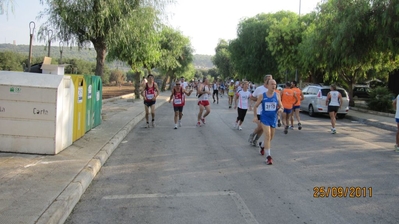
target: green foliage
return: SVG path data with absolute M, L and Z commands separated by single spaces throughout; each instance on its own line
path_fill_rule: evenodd
M 372 89 L 370 92 L 370 98 L 367 102 L 368 108 L 371 110 L 383 112 L 393 112 L 392 101 L 393 97 L 394 97 L 392 93 L 385 87 L 379 87 Z
M 117 85 L 123 84 L 125 82 L 126 78 L 126 76 L 124 72 L 120 70 L 112 70 L 109 79 L 110 82 L 116 82 Z

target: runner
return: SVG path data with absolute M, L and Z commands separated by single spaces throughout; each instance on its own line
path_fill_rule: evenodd
M 181 75 L 180 82 L 181 86 L 185 91 L 187 89 L 188 85 L 188 83 L 186 82 L 184 77 L 182 76 Z
M 265 155 L 265 147 L 266 149 L 266 161 L 265 161 L 267 165 L 272 165 L 273 162 L 270 151 L 271 151 L 271 142 L 274 136 L 276 124 L 277 117 L 277 113 L 281 113 L 283 110 L 282 101 L 281 103 L 280 97 L 274 90 L 276 87 L 276 81 L 272 79 L 268 79 L 266 83 L 267 92 L 265 92 L 258 97 L 254 107 L 254 121 L 261 123 L 262 128 L 264 133 L 264 141 L 259 143 L 259 151 L 261 155 Z M 260 117 L 257 112 L 258 107 L 261 108 L 261 112 Z M 258 106 L 262 103 L 261 107 Z
M 215 96 L 216 94 L 217 103 L 218 105 L 219 99 L 218 93 L 219 85 L 219 81 L 218 83 L 216 79 L 215 78 L 212 85 L 213 93 L 212 95 L 213 99 L 213 103 L 215 103 Z
M 395 120 L 397 124 L 396 142 L 395 149 L 396 152 L 399 152 L 399 93 L 398 95 L 393 102 L 393 105 L 396 110 L 395 119 Z
M 293 106 L 293 110 L 291 114 L 290 115 L 291 126 L 290 127 L 293 131 L 294 127 L 294 116 L 295 116 L 298 123 L 298 130 L 301 130 L 302 128 L 300 117 L 300 104 L 302 99 L 303 101 L 304 97 L 302 91 L 297 87 L 297 83 L 296 81 L 292 81 L 291 83 L 291 87 L 292 89 L 295 93 L 298 99 L 297 103 Z
M 248 108 L 251 108 L 249 104 L 250 102 L 251 93 L 248 89 L 248 82 L 244 81 L 246 82 L 243 82 L 243 89 L 236 94 L 235 99 L 235 105 L 234 109 L 237 109 L 238 116 L 236 121 L 235 124 L 234 128 L 237 128 L 238 130 L 242 130 L 242 128 L 241 126 L 243 122 L 247 112 Z
M 199 85 L 197 90 L 198 96 L 199 101 L 198 102 L 199 109 L 197 126 L 200 127 L 201 125 L 200 120 L 204 124 L 206 123 L 205 118 L 209 115 L 210 111 L 209 99 L 210 91 L 208 80 L 207 78 L 204 78 L 202 83 Z M 206 111 L 205 114 L 203 114 L 204 110 Z
M 281 118 L 282 114 L 281 116 L 282 113 L 278 113 L 277 117 L 278 121 L 277 126 L 280 127 L 281 127 Z M 275 87 L 275 91 L 280 97 L 281 99 L 281 91 L 276 88 Z
M 223 97 L 224 93 L 225 85 L 223 79 L 220 83 L 220 96 Z
M 149 122 L 149 110 L 151 109 L 152 122 L 151 123 L 152 127 L 155 127 L 155 121 L 154 123 L 155 113 L 155 108 L 156 98 L 158 97 L 159 93 L 158 85 L 154 81 L 154 76 L 150 73 L 147 77 L 147 83 L 144 83 L 143 86 L 141 94 L 144 100 L 145 115 L 147 127 L 148 128 L 150 127 Z
M 183 108 L 185 104 L 185 95 L 190 96 L 190 95 L 193 90 L 188 91 L 181 86 L 181 82 L 179 81 L 177 81 L 174 88 L 172 89 L 172 93 L 169 100 L 169 104 L 173 99 L 174 115 L 174 121 L 175 125 L 174 129 L 176 129 L 179 127 L 181 127 L 181 119 L 183 115 Z
M 338 111 L 342 104 L 342 96 L 340 92 L 336 90 L 336 86 L 337 85 L 333 84 L 330 86 L 330 90 L 332 90 L 327 94 L 326 103 L 327 107 L 328 105 L 328 114 L 329 112 L 332 127 L 331 129 L 331 133 L 334 134 L 336 133 L 336 127 L 335 129 L 336 121 L 336 116 Z
M 285 127 L 284 129 L 284 133 L 287 134 L 288 133 L 289 123 L 290 114 L 291 114 L 293 106 L 297 103 L 298 99 L 295 92 L 290 88 L 291 83 L 287 82 L 285 87 L 281 92 L 281 99 L 284 109 L 284 111 L 282 115 L 282 122 Z
M 254 121 L 257 125 L 258 126 L 254 129 L 253 133 L 250 134 L 248 141 L 251 145 L 256 147 L 258 139 L 260 138 L 263 132 L 263 129 L 260 122 L 260 118 L 261 108 L 258 107 L 256 111 L 258 116 L 259 116 L 257 120 L 254 119 Z M 272 75 L 269 74 L 264 77 L 264 83 L 263 85 L 256 88 L 254 92 L 251 96 L 251 100 L 256 101 L 257 101 L 257 98 L 265 92 L 267 92 L 267 84 L 266 84 L 269 79 L 272 79 Z
M 231 80 L 229 85 L 228 86 L 228 93 L 229 101 L 228 99 L 229 107 L 230 109 L 232 106 L 234 96 L 235 92 L 234 80 Z

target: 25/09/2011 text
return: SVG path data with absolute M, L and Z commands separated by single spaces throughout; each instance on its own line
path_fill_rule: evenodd
M 328 186 L 330 187 L 321 186 L 317 186 L 313 188 L 313 197 L 316 198 L 330 198 L 328 197 L 334 198 L 338 197 L 339 198 L 351 198 L 372 197 L 372 187 L 345 187 L 337 186 L 339 187 L 332 186 L 334 187 Z

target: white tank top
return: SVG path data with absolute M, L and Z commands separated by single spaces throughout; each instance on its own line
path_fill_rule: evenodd
M 396 99 L 396 111 L 395 118 L 398 118 L 399 120 L 399 94 Z
M 340 106 L 339 97 L 339 92 L 335 90 L 329 92 L 331 97 L 330 100 L 329 106 Z
M 248 106 L 251 94 L 248 90 L 246 91 L 243 90 L 238 93 L 239 96 L 238 101 L 238 107 L 242 109 L 248 109 Z
M 209 95 L 207 93 L 203 93 L 198 99 L 201 101 L 208 101 Z M 209 91 L 209 88 L 207 84 L 204 88 L 205 88 L 205 91 Z

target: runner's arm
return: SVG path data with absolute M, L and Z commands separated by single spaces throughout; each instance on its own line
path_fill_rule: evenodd
M 397 103 L 397 98 L 395 98 L 392 103 L 393 105 L 394 110 L 396 111 Z
M 329 100 L 331 98 L 330 91 L 327 95 L 326 102 L 326 106 L 328 106 Z
M 154 88 L 156 89 L 156 93 L 154 98 L 156 99 L 159 95 L 159 89 L 157 83 L 154 82 Z

